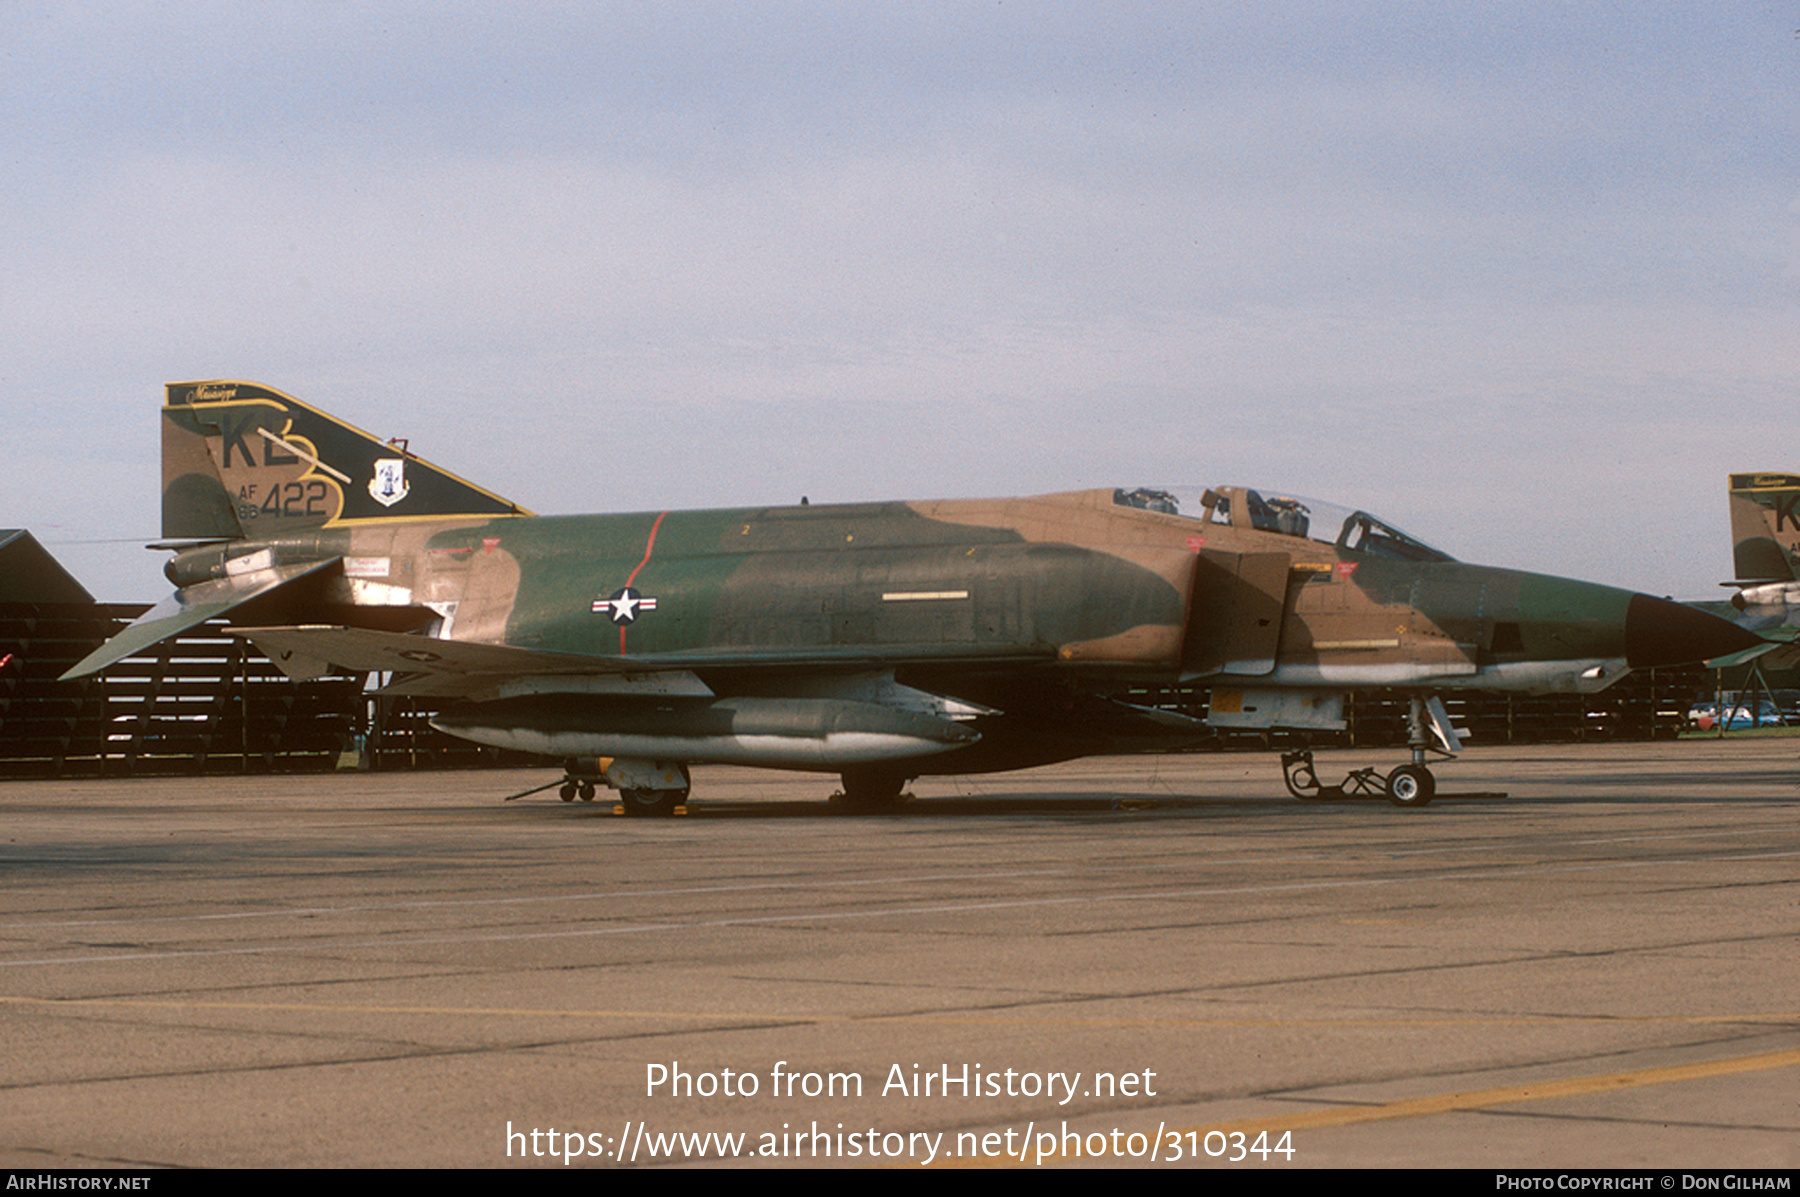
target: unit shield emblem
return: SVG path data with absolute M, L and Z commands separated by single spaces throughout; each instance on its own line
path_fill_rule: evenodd
M 369 494 L 385 507 L 391 507 L 406 497 L 410 490 L 404 474 L 405 459 L 377 459 L 374 463 L 374 475 L 368 485 Z

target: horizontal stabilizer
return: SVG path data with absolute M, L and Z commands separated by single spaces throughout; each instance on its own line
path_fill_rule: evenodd
M 332 557 L 322 560 L 241 573 L 186 587 L 151 609 L 66 672 L 60 680 L 71 680 L 89 676 L 189 629 L 275 591 L 291 582 L 337 563 L 340 558 Z

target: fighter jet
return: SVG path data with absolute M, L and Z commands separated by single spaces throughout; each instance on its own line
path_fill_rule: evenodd
M 1725 584 L 1739 588 L 1732 601 L 1739 610 L 1784 619 L 1788 608 L 1800 608 L 1800 535 L 1800 476 L 1781 473 L 1745 473 L 1730 475 L 1730 504 L 1735 580 Z
M 1800 662 L 1800 537 L 1800 476 L 1777 472 L 1734 473 L 1729 476 L 1729 506 L 1733 541 L 1734 579 L 1721 585 L 1737 589 L 1728 604 L 1699 604 L 1758 634 L 1759 644 L 1708 663 L 1724 669 L 1754 663 L 1759 670 L 1790 669 Z
M 1396 805 L 1424 806 L 1435 792 L 1426 752 L 1458 747 L 1438 695 L 1447 691 L 1591 692 L 1635 668 L 1698 661 L 1749 646 L 1752 634 L 1676 603 L 1605 586 L 1460 562 L 1370 513 L 1251 487 L 1124 487 L 1010 498 L 542 517 L 276 390 L 244 381 L 169 383 L 163 413 L 163 541 L 175 594 L 70 670 L 87 676 L 198 623 L 222 615 L 293 678 L 317 677 L 331 666 L 381 675 L 387 691 L 439 700 L 438 728 L 470 740 L 570 761 L 563 797 L 610 785 L 629 813 L 668 814 L 688 797 L 691 763 L 728 763 L 839 773 L 848 808 L 891 806 L 917 776 L 984 772 L 1197 741 L 1221 728 L 1342 729 L 1346 696 L 1357 687 L 1399 687 L 1411 692 L 1411 760 L 1387 773 L 1362 769 Z M 1145 690 L 1180 685 L 1210 688 L 1203 718 L 1147 703 Z M 1288 761 L 1288 787 L 1304 798 L 1326 792 L 1303 753 Z

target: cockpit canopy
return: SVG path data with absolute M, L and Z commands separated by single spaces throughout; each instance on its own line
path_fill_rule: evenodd
M 1114 503 L 1217 525 L 1226 525 L 1316 541 L 1354 552 L 1404 561 L 1450 561 L 1455 559 L 1367 512 L 1308 498 L 1262 492 L 1244 487 L 1222 486 L 1214 488 L 1121 488 L 1114 491 Z

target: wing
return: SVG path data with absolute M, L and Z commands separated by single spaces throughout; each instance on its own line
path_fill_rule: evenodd
M 246 638 L 293 678 L 318 676 L 328 663 L 353 671 L 390 672 L 401 675 L 386 691 L 400 694 L 452 696 L 471 694 L 519 677 L 571 677 L 652 673 L 643 663 L 433 638 L 414 634 L 337 626 L 306 625 L 233 629 L 232 633 Z

